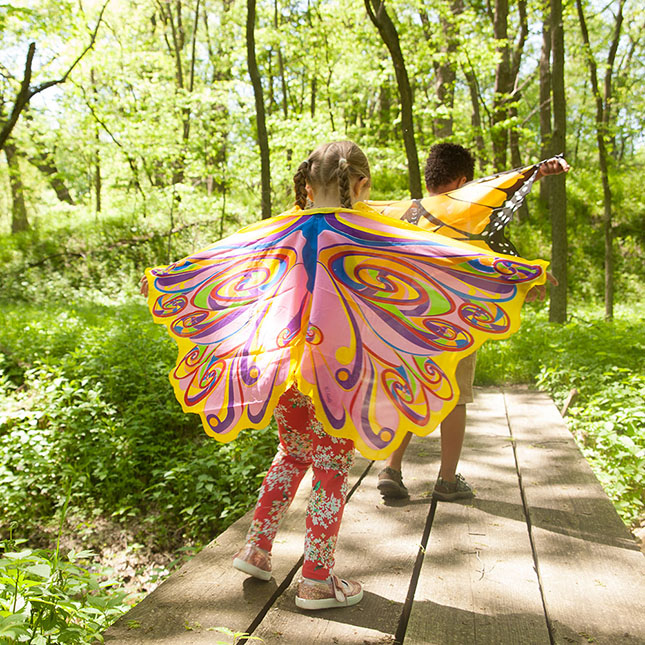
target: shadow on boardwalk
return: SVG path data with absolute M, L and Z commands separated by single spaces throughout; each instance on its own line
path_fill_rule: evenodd
M 612 645 L 645 644 L 645 560 L 571 438 L 552 401 L 539 392 L 478 390 L 475 403 L 469 407 L 468 431 L 460 469 L 476 487 L 477 497 L 470 503 L 432 504 L 429 494 L 438 468 L 438 436 L 412 441 L 404 465 L 404 478 L 412 496 L 409 501 L 383 503 L 375 487 L 379 467 L 359 457 L 352 473 L 354 485 L 343 519 L 337 557 L 337 573 L 363 581 L 366 592 L 362 603 L 349 609 L 305 613 L 294 607 L 295 581 L 300 564 L 304 531 L 304 511 L 309 485 L 307 476 L 274 544 L 274 577 L 266 583 L 246 578 L 230 566 L 232 557 L 242 543 L 251 517 L 243 517 L 106 632 L 105 643 L 198 645 L 234 641 L 213 629 L 219 627 L 249 633 L 269 644 L 304 645 L 404 643 L 408 645 L 467 645 L 593 643 Z

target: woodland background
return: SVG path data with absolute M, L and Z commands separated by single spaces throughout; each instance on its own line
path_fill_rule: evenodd
M 645 522 L 645 319 L 645 201 L 642 190 L 645 159 L 644 6 L 635 0 L 449 0 L 324 1 L 242 0 L 44 0 L 0 5 L 0 533 L 5 552 L 0 562 L 0 640 L 31 643 L 88 642 L 128 605 L 124 591 L 145 591 L 249 508 L 275 448 L 275 431 L 249 432 L 231 444 L 219 445 L 204 436 L 195 417 L 182 414 L 166 377 L 176 353 L 164 330 L 153 325 L 136 286 L 144 268 L 176 259 L 244 225 L 291 206 L 293 171 L 313 147 L 326 140 L 351 137 L 365 150 L 372 165 L 374 199 L 421 196 L 423 162 L 431 144 L 444 140 L 459 142 L 474 152 L 479 176 L 564 153 L 574 169 L 567 175 L 542 180 L 509 232 L 523 256 L 548 258 L 560 283 L 546 302 L 525 307 L 523 329 L 506 343 L 489 343 L 479 355 L 478 384 L 528 383 L 547 389 L 560 404 L 574 387 L 579 393 L 566 419 L 625 522 L 638 534 Z

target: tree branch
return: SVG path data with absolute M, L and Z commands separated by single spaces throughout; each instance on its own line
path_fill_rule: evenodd
M 64 83 L 78 63 L 93 46 L 109 0 L 106 0 L 101 10 L 94 30 L 89 43 L 81 53 L 74 61 L 61 78 L 45 82 L 33 88 L 30 88 L 31 81 L 33 60 L 36 48 L 35 42 L 30 43 L 25 63 L 25 68 L 20 88 L 17 95 L 9 118 L 3 125 L 0 135 L 0 149 L 2 149 L 16 124 L 21 113 L 33 96 L 55 85 Z

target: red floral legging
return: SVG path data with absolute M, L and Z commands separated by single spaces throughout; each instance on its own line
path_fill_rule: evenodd
M 280 446 L 262 485 L 251 526 L 247 535 L 247 542 L 270 552 L 281 520 L 289 506 L 307 469 L 311 465 L 313 469 L 312 490 L 307 510 L 303 573 L 304 577 L 323 580 L 329 577 L 334 565 L 334 554 L 348 487 L 348 473 L 354 458 L 354 442 L 348 439 L 336 438 L 327 434 L 315 417 L 314 407 L 310 399 L 292 387 L 280 399 L 274 413 L 279 432 Z

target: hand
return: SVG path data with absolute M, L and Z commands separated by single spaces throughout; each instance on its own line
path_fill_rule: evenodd
M 564 158 L 560 156 L 556 156 L 542 162 L 539 166 L 537 177 L 539 179 L 544 176 L 551 175 L 556 175 L 569 172 L 570 166 Z
M 146 275 L 143 275 L 141 279 L 139 284 L 140 288 L 140 293 L 147 298 L 149 290 L 148 280 Z
M 525 302 L 532 302 L 538 299 L 543 300 L 545 299 L 546 291 L 546 284 L 543 284 L 532 287 L 526 295 Z M 559 283 L 557 279 L 548 271 L 547 271 L 546 275 L 547 279 L 552 285 L 557 286 Z

